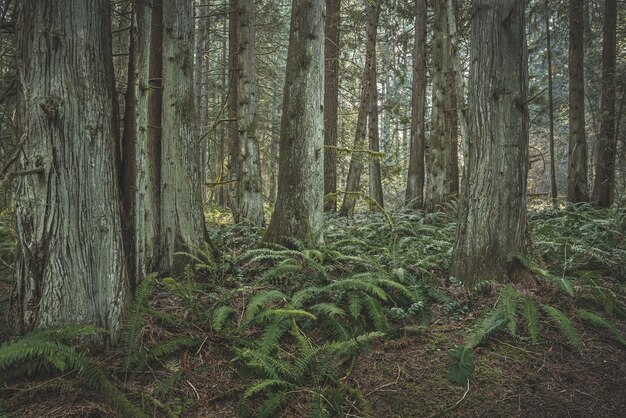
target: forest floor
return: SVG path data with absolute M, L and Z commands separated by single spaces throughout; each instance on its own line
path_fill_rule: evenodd
M 566 270 L 577 296 L 565 295 L 555 286 L 541 285 L 522 294 L 543 305 L 557 306 L 571 318 L 581 340 L 578 346 L 565 337 L 566 331 L 543 315 L 540 337 L 536 339 L 521 331 L 529 320 L 519 316 L 519 329 L 493 328 L 473 349 L 473 373 L 463 386 L 449 381 L 450 351 L 468 339 L 468 330 L 475 329 L 506 297 L 505 286 L 489 281 L 470 293 L 448 277 L 446 272 L 453 231 L 451 218 L 392 218 L 397 232 L 404 221 L 421 223 L 422 243 L 407 240 L 407 245 L 420 245 L 424 250 L 411 259 L 400 242 L 417 231 L 384 233 L 388 219 L 364 217 L 353 222 L 331 221 L 326 241 L 341 243 L 345 237 L 361 239 L 363 247 L 351 253 L 368 252 L 376 261 L 372 267 L 358 268 L 346 257 L 340 268 L 368 271 L 411 271 L 431 286 L 418 288 L 432 293 L 418 314 L 398 316 L 399 297 L 394 308 L 379 305 L 389 312 L 384 337 L 377 337 L 342 359 L 334 380 L 314 371 L 324 367 L 310 362 L 308 374 L 291 378 L 270 370 L 270 380 L 288 379 L 289 385 L 282 391 L 276 382 L 249 393 L 262 376 L 255 368 L 265 367 L 260 359 L 247 360 L 244 351 L 265 343 L 269 328 L 255 323 L 244 325 L 258 291 L 282 289 L 288 295 L 289 286 L 277 279 L 272 269 L 281 264 L 278 253 L 266 254 L 255 247 L 260 230 L 217 225 L 213 232 L 228 260 L 221 266 L 199 257 L 177 281 L 157 277 L 146 295 L 142 311 L 136 350 L 148 356 L 130 373 L 127 365 L 130 354 L 122 348 L 90 353 L 90 358 L 107 371 L 112 383 L 150 416 L 213 417 L 259 416 L 264 406 L 279 393 L 280 405 L 266 416 L 426 417 L 441 416 L 577 416 L 620 417 L 626 414 L 626 344 L 626 319 L 623 308 L 626 298 L 626 216 L 622 209 L 617 214 L 586 209 L 572 216 L 538 211 L 533 238 L 544 271 Z M 39 375 L 5 381 L 0 367 L 0 416 L 39 417 L 116 417 L 115 404 L 71 370 L 60 373 L 51 370 Z M 274 342 L 278 348 L 276 358 L 298 361 L 298 341 L 303 339 L 292 329 L 292 335 L 282 333 Z M 594 302 L 614 327 L 612 331 L 586 323 L 574 314 L 578 308 L 592 309 Z M 297 284 L 318 273 L 304 250 L 281 261 L 300 260 L 300 270 L 288 269 Z M 326 330 L 297 320 L 307 345 L 322 347 Z M 0 314 L 5 314 L 10 290 L 9 269 L 0 270 Z M 231 326 L 217 324 L 215 320 L 218 305 L 233 307 Z M 601 300 L 584 297 L 590 276 L 597 289 L 599 271 L 602 275 Z M 339 274 L 337 258 L 330 262 L 317 253 L 320 266 L 331 274 Z M 374 319 L 348 325 L 352 329 L 374 323 Z M 157 355 L 155 347 L 180 339 Z M 383 254 L 383 248 L 399 244 L 398 250 Z M 553 266 L 565 250 L 571 254 Z M 430 259 L 429 264 L 418 264 L 417 259 Z M 214 212 L 208 220 L 221 221 Z M 283 306 L 275 300 L 265 306 Z M 326 406 L 316 412 L 315 402 Z M 346 254 L 350 247 L 337 245 Z M 560 239 L 565 247 L 554 245 Z M 296 305 L 290 301 L 285 310 Z

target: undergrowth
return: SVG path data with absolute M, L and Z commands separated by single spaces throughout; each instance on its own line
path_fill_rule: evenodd
M 276 245 L 258 246 L 263 231 L 259 228 L 221 225 L 209 229 L 222 257 L 216 261 L 209 246 L 187 250 L 189 264 L 180 278 L 149 276 L 138 286 L 122 335 L 122 344 L 106 374 L 76 337 L 96 330 L 89 328 L 39 331 L 0 348 L 0 368 L 12 379 L 37 373 L 70 370 L 103 395 L 118 412 L 154 409 L 168 416 L 185 416 L 192 402 L 173 394 L 208 366 L 199 361 L 193 368 L 187 364 L 191 352 L 200 360 L 205 352 L 219 353 L 237 368 L 238 384 L 217 395 L 237 397 L 241 416 L 277 416 L 292 402 L 308 402 L 309 416 L 367 415 L 372 405 L 351 378 L 358 356 L 390 338 L 410 337 L 416 329 L 427 333 L 432 322 L 468 323 L 478 312 L 482 312 L 464 335 L 463 343 L 450 350 L 449 379 L 464 386 L 473 374 L 475 349 L 490 342 L 493 335 L 506 334 L 526 344 L 537 344 L 561 334 L 559 341 L 576 350 L 584 343 L 584 326 L 602 330 L 616 343 L 626 347 L 626 341 L 614 321 L 626 317 L 624 298 L 626 279 L 626 215 L 624 209 L 595 210 L 581 204 L 562 211 L 538 211 L 530 213 L 532 249 L 529 254 L 510 254 L 509 259 L 531 271 L 537 282 L 537 289 L 521 289 L 512 284 L 484 281 L 469 291 L 448 274 L 456 226 L 454 204 L 435 214 L 425 214 L 412 211 L 362 215 L 349 219 L 329 215 L 324 232 L 324 244 L 313 248 L 292 241 L 289 248 Z M 140 392 L 130 383 L 154 380 L 155 369 L 163 376 Z

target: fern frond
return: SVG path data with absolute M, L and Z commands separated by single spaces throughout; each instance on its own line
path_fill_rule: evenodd
M 516 333 L 517 327 L 517 317 L 516 313 L 517 305 L 517 299 L 520 295 L 511 285 L 507 285 L 500 293 L 500 300 L 499 304 L 504 320 L 507 324 L 509 332 L 513 335 L 517 334 Z
M 573 346 L 577 348 L 581 348 L 582 344 L 579 334 L 571 320 L 561 311 L 557 308 L 550 305 L 542 304 L 541 307 L 553 320 L 562 333 L 565 334 L 568 339 Z
M 473 353 L 473 349 L 467 346 L 459 345 L 453 350 L 451 350 L 449 354 L 451 361 L 448 371 L 448 379 L 452 382 L 464 386 L 472 375 L 474 371 Z
M 220 332 L 222 328 L 228 317 L 236 312 L 235 309 L 227 305 L 223 305 L 225 306 L 221 306 L 214 310 L 211 324 L 213 328 L 216 332 Z
M 290 326 L 290 322 L 285 318 L 282 317 L 277 320 L 272 322 L 264 329 L 263 334 L 261 341 L 259 345 L 259 349 L 264 353 L 269 353 L 276 348 L 277 344 L 284 334 L 289 330 Z
M 255 395 L 256 394 L 266 391 L 271 388 L 276 387 L 286 387 L 290 386 L 289 382 L 279 379 L 265 379 L 259 381 L 253 385 L 248 388 L 244 393 L 243 397 L 245 399 Z
M 577 316 L 595 326 L 603 328 L 608 331 L 611 335 L 625 347 L 626 347 L 626 339 L 612 322 L 593 312 L 588 311 L 580 309 L 577 312 Z
M 527 326 L 527 330 L 532 342 L 537 342 L 539 335 L 539 321 L 538 312 L 536 307 L 534 303 L 531 299 L 526 297 L 524 300 L 524 306 L 523 313 Z
M 305 310 L 299 309 L 277 308 L 273 308 L 271 309 L 267 309 L 261 312 L 257 315 L 256 319 L 260 322 L 278 317 L 281 318 L 292 318 L 297 317 L 309 319 L 316 321 L 317 317 L 309 312 Z
M 501 329 L 505 322 L 501 309 L 496 308 L 487 313 L 477 324 L 469 335 L 465 339 L 465 346 L 470 349 L 477 347 L 480 344 L 493 333 Z
M 262 307 L 272 302 L 283 301 L 287 299 L 286 295 L 282 292 L 278 290 L 267 290 L 258 293 L 251 299 L 247 307 L 246 312 L 246 322 L 249 323 L 253 321 L 255 317 L 260 311 Z
M 309 307 L 309 310 L 316 313 L 324 315 L 332 319 L 332 318 L 341 317 L 345 316 L 345 310 L 335 304 L 331 303 L 319 303 Z

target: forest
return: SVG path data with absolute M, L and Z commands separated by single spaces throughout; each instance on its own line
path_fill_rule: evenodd
M 626 412 L 626 22 L 626 1 L 603 0 L 0 0 L 0 417 L 250 417 L 623 416 Z

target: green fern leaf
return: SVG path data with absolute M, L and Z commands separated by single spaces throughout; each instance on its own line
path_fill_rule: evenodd
M 466 385 L 469 379 L 472 375 L 474 371 L 473 353 L 473 349 L 467 346 L 459 345 L 453 350 L 451 350 L 449 354 L 451 361 L 448 372 L 448 378 L 450 381 L 459 385 Z
M 470 334 L 465 339 L 465 346 L 470 349 L 474 348 L 484 341 L 488 336 L 502 328 L 505 322 L 501 309 L 496 308 L 492 310 L 480 320 Z
M 216 332 L 220 332 L 224 324 L 230 315 L 236 312 L 234 308 L 229 306 L 225 305 L 214 310 L 213 314 L 212 323 L 213 328 Z
M 319 303 L 314 305 L 309 308 L 310 311 L 315 312 L 319 314 L 325 315 L 330 318 L 341 317 L 345 316 L 345 310 L 335 304 L 329 303 Z
M 612 334 L 614 338 L 618 341 L 626 348 L 626 339 L 620 332 L 615 325 L 608 320 L 599 315 L 595 313 L 580 309 L 577 312 L 577 316 L 593 325 L 603 328 L 608 331 Z
M 519 293 L 510 285 L 508 285 L 500 292 L 500 308 L 503 315 L 503 319 L 507 324 L 509 332 L 513 335 L 517 334 L 516 333 L 517 327 L 517 317 L 516 313 L 517 305 L 517 298 L 519 297 Z
M 267 391 L 272 388 L 277 387 L 287 387 L 291 384 L 283 380 L 279 379 L 265 379 L 259 381 L 250 387 L 245 391 L 243 395 L 244 399 L 248 398 L 256 394 Z
M 532 342 L 537 342 L 539 335 L 539 323 L 538 312 L 536 307 L 533 301 L 529 298 L 524 298 L 524 308 L 523 313 L 525 320 L 527 324 L 527 329 Z
M 573 346 L 579 349 L 582 347 L 582 343 L 579 334 L 571 320 L 560 310 L 550 305 L 542 304 L 542 309 L 550 316 L 561 331 L 568 339 Z
M 280 301 L 284 301 L 287 297 L 284 293 L 277 290 L 267 290 L 259 293 L 254 296 L 250 301 L 247 307 L 246 312 L 246 322 L 250 323 L 254 320 L 255 316 L 259 313 L 262 307 L 272 302 Z

